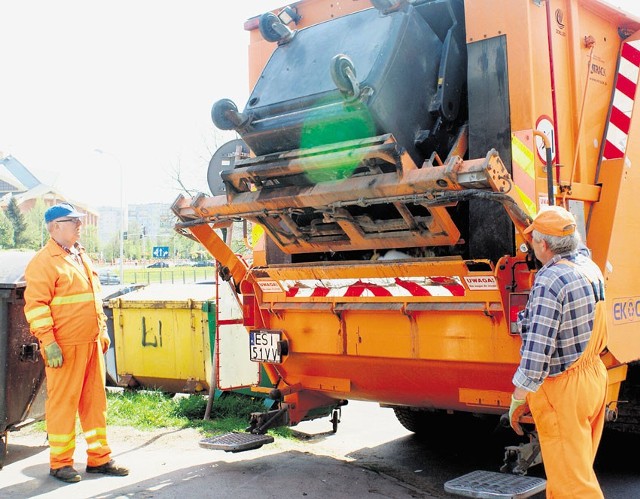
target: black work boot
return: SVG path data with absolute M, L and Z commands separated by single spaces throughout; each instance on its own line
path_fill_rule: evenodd
M 71 466 L 66 466 L 61 468 L 55 469 L 50 469 L 50 475 L 61 481 L 68 483 L 75 483 L 80 481 L 81 477 L 79 473 Z
M 110 460 L 110 461 L 101 465 L 97 466 L 87 466 L 85 470 L 89 473 L 97 473 L 114 476 L 125 476 L 129 474 L 128 468 L 116 465 L 115 460 Z

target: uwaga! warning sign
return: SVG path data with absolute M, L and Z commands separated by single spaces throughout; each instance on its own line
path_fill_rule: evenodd
M 465 282 L 470 290 L 496 290 L 498 289 L 495 277 L 493 276 L 475 276 L 471 277 L 464 277 Z

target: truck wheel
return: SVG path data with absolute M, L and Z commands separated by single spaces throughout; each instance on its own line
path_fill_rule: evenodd
M 429 425 L 428 420 L 428 413 L 424 411 L 418 411 L 403 407 L 395 407 L 393 410 L 398 421 L 408 430 L 417 434 L 424 434 Z
M 394 411 L 397 419 L 406 429 L 414 433 L 418 436 L 430 440 L 434 439 L 436 440 L 448 432 L 457 425 L 469 415 L 462 414 L 448 414 L 443 411 L 415 410 L 408 407 L 394 407 Z

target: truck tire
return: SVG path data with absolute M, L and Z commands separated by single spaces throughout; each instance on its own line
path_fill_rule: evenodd
M 394 413 L 399 422 L 408 430 L 414 433 L 418 436 L 431 438 L 436 437 L 456 425 L 463 415 L 459 414 L 450 415 L 442 411 L 419 410 L 408 407 L 394 407 Z
M 482 449 L 491 455 L 498 456 L 502 455 L 506 446 L 515 445 L 527 441 L 529 437 L 518 437 L 511 429 L 500 426 L 500 417 L 496 415 L 480 415 L 464 412 L 455 412 L 451 414 L 443 410 L 422 410 L 409 407 L 393 407 L 396 417 L 403 427 L 412 432 L 419 441 L 428 448 L 439 449 L 445 452 L 457 453 L 456 449 L 468 448 L 471 441 L 475 447 Z
M 422 412 L 409 409 L 409 408 L 397 407 L 393 409 L 396 417 L 403 427 L 412 432 L 418 433 L 422 425 L 420 423 Z
M 628 365 L 628 370 L 626 378 L 622 383 L 618 406 L 618 415 L 616 420 L 605 424 L 605 428 L 620 432 L 640 435 L 640 362 L 634 361 Z

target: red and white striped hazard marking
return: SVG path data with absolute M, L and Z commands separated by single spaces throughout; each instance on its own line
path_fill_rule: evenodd
M 459 277 L 406 277 L 404 278 L 339 279 L 315 280 L 302 280 L 296 281 L 290 280 L 280 281 L 280 285 L 286 292 L 286 297 L 399 297 L 422 296 L 464 296 L 465 290 Z
M 640 40 L 623 43 L 613 99 L 610 119 L 607 128 L 603 159 L 612 159 L 623 158 L 626 150 L 631 116 L 633 109 L 640 70 Z

